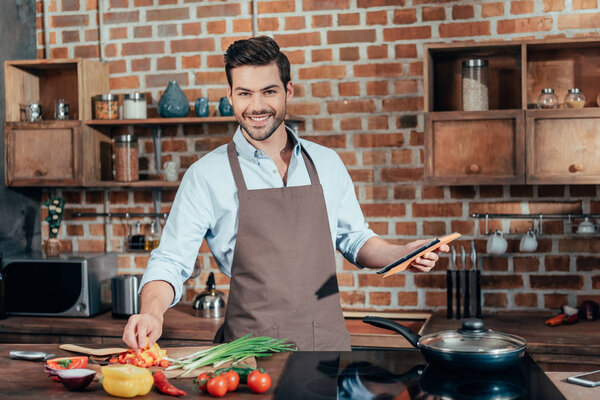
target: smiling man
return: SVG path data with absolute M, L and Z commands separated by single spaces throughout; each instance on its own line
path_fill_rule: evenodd
M 228 96 L 239 126 L 231 142 L 204 156 L 187 170 L 175 199 L 158 248 L 153 251 L 141 284 L 141 313 L 130 317 L 123 334 L 123 341 L 132 348 L 143 348 L 148 336 L 150 346 L 161 336 L 164 311 L 180 300 L 184 281 L 191 275 L 202 239 L 206 239 L 219 267 L 231 280 L 225 320 L 215 337 L 215 342 L 230 341 L 248 334 L 287 339 L 297 344 L 300 350 L 350 350 L 350 340 L 341 310 L 334 255 L 336 249 L 357 266 L 380 268 L 422 245 L 426 240 L 416 241 L 403 246 L 393 245 L 378 237 L 368 228 L 355 195 L 354 186 L 340 158 L 334 151 L 298 137 L 283 124 L 287 103 L 294 97 L 289 62 L 274 40 L 266 36 L 233 42 L 225 54 L 225 67 L 229 85 Z M 412 262 L 411 270 L 425 272 L 433 268 L 439 256 L 435 253 L 428 253 Z M 445 244 L 440 251 L 449 251 Z

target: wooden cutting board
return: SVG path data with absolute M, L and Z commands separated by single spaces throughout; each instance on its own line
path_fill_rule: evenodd
M 78 352 L 83 354 L 87 354 L 91 356 L 98 355 L 106 356 L 117 355 L 128 350 L 118 348 L 92 349 L 74 345 L 61 345 L 60 348 L 64 350 Z M 184 376 L 182 376 L 186 371 L 182 369 L 166 370 L 160 367 L 152 367 L 148 369 L 151 371 L 160 370 L 164 371 L 167 378 L 196 378 L 201 372 L 210 372 L 216 370 L 212 365 L 195 369 Z M 166 350 L 168 358 L 177 359 L 211 347 L 212 346 L 195 346 L 191 347 L 166 347 L 161 349 Z M 250 358 L 243 360 L 240 364 L 254 368 L 258 367 L 254 356 Z M 89 363 L 88 368 L 97 371 L 97 379 L 101 377 L 101 369 L 102 365 L 95 363 Z M 231 362 L 219 366 L 219 368 L 224 368 L 230 366 Z M 110 350 L 123 350 L 112 353 L 108 352 Z M 93 352 L 84 351 L 84 349 L 89 350 Z

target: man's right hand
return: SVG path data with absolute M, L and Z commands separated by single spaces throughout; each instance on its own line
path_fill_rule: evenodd
M 122 339 L 129 348 L 136 350 L 141 349 L 147 346 L 152 346 L 162 334 L 162 326 L 163 320 L 155 315 L 148 313 L 134 314 L 129 318 L 128 322 L 124 330 Z

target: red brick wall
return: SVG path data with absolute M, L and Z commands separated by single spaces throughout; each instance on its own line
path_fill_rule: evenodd
M 537 252 L 530 254 L 518 253 L 519 235 L 510 235 L 508 256 L 485 257 L 484 224 L 468 217 L 471 212 L 544 212 L 599 213 L 598 186 L 520 186 L 432 187 L 423 185 L 423 44 L 433 42 L 562 37 L 598 36 L 600 17 L 597 0 L 492 1 L 386 0 L 258 0 L 258 30 L 275 38 L 290 58 L 297 93 L 288 111 L 306 118 L 300 135 L 335 149 L 340 154 L 353 178 L 364 213 L 372 228 L 384 237 L 398 243 L 453 231 L 462 232 L 466 249 L 473 238 L 482 257 L 485 309 L 555 309 L 566 302 L 574 306 L 587 297 L 600 301 L 600 245 L 597 239 L 582 239 L 572 235 L 573 226 L 563 221 L 545 221 Z M 137 90 L 149 92 L 154 106 L 168 80 L 177 79 L 192 103 L 197 96 L 209 96 L 212 113 L 227 89 L 221 54 L 233 40 L 250 36 L 252 3 L 247 1 L 172 0 L 51 0 L 49 5 L 50 57 L 99 57 L 101 52 L 110 64 L 112 92 L 121 93 Z M 384 280 L 370 272 L 358 271 L 338 256 L 338 274 L 344 306 L 383 309 L 442 309 L 445 303 L 445 257 L 432 274 L 403 274 Z M 166 128 L 163 141 L 164 159 L 179 159 L 182 173 L 196 159 L 229 139 L 234 125 Z M 150 190 L 121 191 L 71 190 L 57 192 L 67 197 L 69 214 L 76 210 L 105 210 L 105 194 L 110 211 L 153 211 Z M 60 235 L 65 248 L 77 251 L 105 249 L 104 220 L 76 218 L 67 213 Z M 185 300 L 190 301 L 210 271 L 217 268 L 205 244 L 199 256 L 203 274 L 191 283 Z M 140 130 L 141 169 L 150 175 L 155 171 L 150 133 Z M 142 272 L 149 254 L 122 253 L 118 261 L 122 272 Z M 111 221 L 109 249 L 122 251 L 126 232 L 120 221 Z M 531 221 L 492 221 L 490 228 L 527 230 Z M 43 58 L 42 6 L 38 2 L 38 55 Z M 163 209 L 168 211 L 174 192 L 163 193 Z M 226 290 L 228 280 L 218 273 L 220 287 Z M 102 7 L 102 30 L 98 29 L 100 3 Z

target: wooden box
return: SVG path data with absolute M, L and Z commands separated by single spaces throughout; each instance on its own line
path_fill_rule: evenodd
M 459 116 L 454 112 L 427 113 L 425 124 L 425 146 L 427 153 L 425 168 L 426 183 L 444 185 L 501 184 L 520 184 L 525 182 L 524 149 L 524 112 L 520 110 L 497 110 L 489 112 L 461 112 Z
M 69 119 L 74 120 L 88 120 L 92 118 L 92 97 L 97 94 L 109 93 L 109 64 L 89 59 L 52 59 L 50 60 L 28 60 L 6 61 L 4 66 L 5 78 L 6 122 L 12 122 L 21 121 L 20 105 L 36 102 L 42 105 L 43 113 L 41 118 L 45 121 L 54 120 L 54 111 L 56 99 L 64 99 L 69 106 Z

